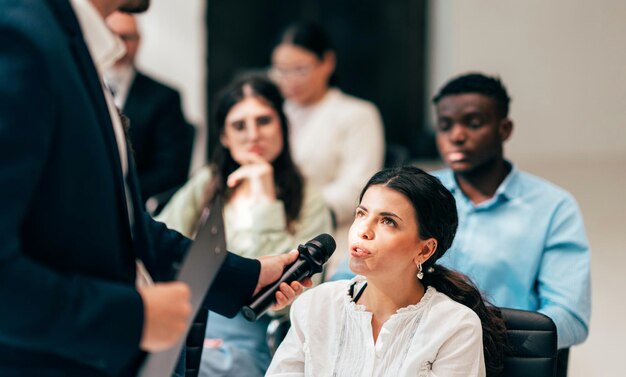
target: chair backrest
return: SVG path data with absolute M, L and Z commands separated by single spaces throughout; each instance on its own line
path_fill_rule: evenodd
M 506 323 L 507 333 L 510 349 L 506 356 L 504 368 L 501 377 L 521 377 L 525 376 L 540 377 L 554 377 L 556 372 L 557 350 L 557 334 L 555 325 L 550 318 L 540 313 L 506 308 L 501 308 L 502 315 Z
M 568 366 L 569 354 L 569 348 L 564 348 L 566 349 L 559 349 L 557 355 L 556 377 L 567 377 Z
M 267 329 L 266 338 L 270 353 L 272 357 L 278 348 L 278 347 L 285 337 L 290 327 L 290 322 L 289 313 L 282 315 L 276 315 L 270 322 Z

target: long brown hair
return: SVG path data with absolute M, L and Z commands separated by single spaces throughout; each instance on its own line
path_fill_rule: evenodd
M 368 182 L 360 194 L 360 200 L 371 185 L 382 185 L 402 194 L 411 202 L 415 210 L 417 222 L 419 226 L 420 238 L 424 239 L 433 238 L 437 240 L 437 248 L 434 254 L 422 265 L 424 274 L 422 282 L 425 286 L 432 286 L 438 291 L 473 310 L 479 317 L 482 325 L 484 353 L 487 376 L 498 376 L 503 369 L 504 355 L 506 348 L 506 329 L 504 321 L 498 308 L 488 303 L 468 277 L 460 273 L 436 264 L 437 260 L 442 257 L 452 244 L 458 225 L 458 218 L 455 200 L 451 193 L 443 186 L 439 180 L 420 169 L 412 166 L 405 166 L 382 170 L 374 175 Z

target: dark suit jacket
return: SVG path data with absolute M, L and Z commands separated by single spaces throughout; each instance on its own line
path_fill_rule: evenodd
M 0 376 L 132 376 L 143 358 L 139 346 L 143 323 L 143 303 L 135 287 L 135 258 L 140 256 L 155 280 L 167 280 L 173 277 L 173 264 L 182 258 L 190 241 L 149 218 L 142 210 L 132 160 L 127 180 L 134 208 L 132 237 L 119 158 L 111 122 L 100 83 L 74 14 L 67 0 L 0 0 L 0 167 Z M 260 267 L 259 262 L 229 255 L 207 299 L 209 309 L 233 315 L 249 297 L 256 284 Z
M 142 197 L 144 201 L 151 197 L 183 184 L 187 181 L 192 149 L 194 132 L 194 128 L 185 121 L 181 108 L 181 101 L 179 93 L 173 89 L 158 82 L 137 71 L 135 77 L 131 85 L 124 106 L 123 112 L 130 120 L 130 127 L 129 134 L 134 154 Z

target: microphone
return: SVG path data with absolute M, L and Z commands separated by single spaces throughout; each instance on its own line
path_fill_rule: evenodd
M 242 312 L 245 318 L 249 321 L 254 321 L 264 313 L 275 301 L 275 294 L 278 290 L 279 285 L 283 282 L 290 283 L 313 275 L 322 271 L 323 265 L 329 258 L 335 250 L 336 246 L 335 240 L 329 234 L 323 233 L 303 245 L 298 245 L 299 257 L 295 262 L 287 266 L 280 279 L 274 283 L 264 288 L 252 298 L 248 305 L 243 307 Z

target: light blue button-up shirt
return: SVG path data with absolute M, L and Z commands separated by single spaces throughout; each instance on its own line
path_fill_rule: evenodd
M 550 317 L 556 324 L 558 336 L 558 348 L 565 348 L 583 342 L 587 336 L 591 309 L 590 276 L 590 252 L 581 213 L 574 198 L 564 190 L 540 178 L 520 171 L 514 167 L 489 201 L 474 205 L 459 188 L 451 170 L 446 169 L 433 172 L 454 195 L 459 215 L 459 227 L 452 248 L 437 262 L 469 276 L 496 306 L 538 311 Z

